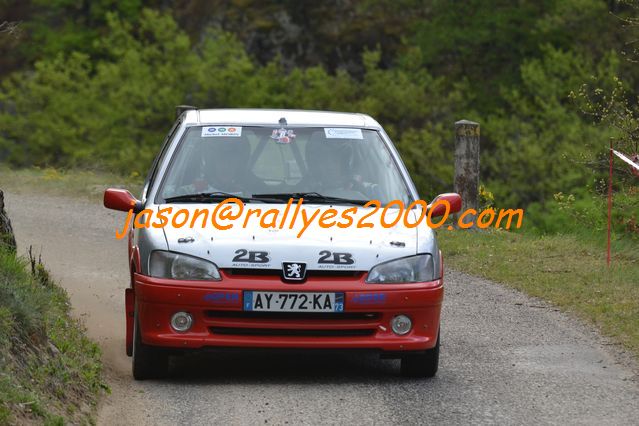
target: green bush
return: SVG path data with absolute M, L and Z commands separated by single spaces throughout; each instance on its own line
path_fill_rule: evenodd
M 571 16 L 540 16 L 536 6 L 525 7 L 533 16 L 510 6 L 499 7 L 494 15 L 482 15 L 480 20 L 499 25 L 503 33 L 474 35 L 463 31 L 438 32 L 442 46 L 433 46 L 426 36 L 461 13 L 452 8 L 432 22 L 433 27 L 416 26 L 414 37 L 406 39 L 390 68 L 384 58 L 390 55 L 378 48 L 363 52 L 361 76 L 339 69 L 332 73 L 321 67 L 285 67 L 278 57 L 263 65 L 256 62 L 234 35 L 213 28 L 203 32 L 199 38 L 191 40 L 170 15 L 146 8 L 138 13 L 134 7 L 124 19 L 112 14 L 105 15 L 106 31 L 91 49 L 49 55 L 36 63 L 33 70 L 19 72 L 4 80 L 0 88 L 0 157 L 15 166 L 102 168 L 124 175 L 144 175 L 174 118 L 174 107 L 180 103 L 207 107 L 303 108 L 363 112 L 372 115 L 383 125 L 399 149 L 424 199 L 453 189 L 454 121 L 465 118 L 481 122 L 481 180 L 494 195 L 494 205 L 506 208 L 529 208 L 530 216 L 553 210 L 547 206 L 555 193 L 578 194 L 606 173 L 601 165 L 612 130 L 589 124 L 569 94 L 593 75 L 600 76 L 600 87 L 609 88 L 613 77 L 624 69 L 616 53 L 598 42 L 592 52 L 587 50 L 582 33 L 565 35 L 562 31 L 581 22 L 591 22 L 604 10 L 602 5 L 586 0 L 581 10 L 578 1 L 552 5 L 553 14 L 570 10 Z M 498 42 L 500 46 L 513 46 L 504 36 L 527 28 L 535 33 L 508 62 L 508 69 L 490 74 L 496 59 L 488 55 L 472 66 L 467 61 L 486 49 L 482 43 Z M 458 54 L 455 40 L 472 42 L 479 50 L 459 63 L 450 64 L 450 71 L 436 58 L 448 47 Z M 487 60 L 491 67 L 463 78 L 463 64 L 474 70 Z M 538 219 L 536 229 L 552 231 L 558 227 L 548 220 Z M 435 7 L 439 11 L 445 3 L 436 1 Z M 478 78 L 491 81 L 484 88 Z M 571 49 L 572 37 L 579 43 Z M 486 6 L 476 2 L 484 14 Z
M 420 177 L 421 187 L 429 193 L 451 181 L 452 171 L 449 165 L 452 156 L 450 135 L 455 112 L 463 108 L 462 84 L 451 90 L 442 78 L 436 79 L 413 61 L 389 70 L 380 68 L 381 54 L 378 49 L 364 54 L 365 74 L 361 81 L 343 71 L 331 75 L 321 67 L 296 68 L 287 73 L 275 60 L 265 66 L 256 65 L 233 36 L 219 31 L 209 31 L 201 42 L 193 45 L 170 16 L 146 9 L 136 27 L 112 15 L 108 16 L 109 33 L 99 42 L 101 55 L 98 59 L 76 52 L 37 62 L 34 72 L 15 74 L 2 85 L 0 104 L 5 106 L 0 115 L 0 143 L 9 161 L 16 165 L 106 167 L 128 174 L 145 172 L 173 118 L 175 105 L 186 103 L 209 107 L 248 107 L 320 109 L 367 112 L 382 121 L 403 150 L 412 152 L 409 167 Z
M 528 231 L 539 234 L 570 234 L 586 236 L 599 236 L 599 240 L 604 241 L 607 228 L 607 198 L 605 194 L 594 195 L 584 190 L 582 193 L 577 195 L 560 193 L 554 194 L 554 201 L 544 204 L 534 203 L 529 206 L 525 213 Z M 638 191 L 637 187 L 631 187 L 627 190 L 615 191 L 613 199 L 613 204 L 611 225 L 614 239 L 625 238 L 631 240 L 639 240 L 639 200 L 637 196 Z

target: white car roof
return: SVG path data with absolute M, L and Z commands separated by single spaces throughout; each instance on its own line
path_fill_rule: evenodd
M 185 112 L 185 123 L 197 125 L 258 125 L 277 126 L 281 118 L 285 118 L 289 126 L 315 126 L 354 127 L 382 129 L 378 122 L 366 114 L 323 111 L 275 109 L 194 109 Z

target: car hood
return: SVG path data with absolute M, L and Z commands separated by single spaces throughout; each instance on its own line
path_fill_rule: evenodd
M 218 221 L 222 224 L 233 224 L 233 228 L 222 230 L 213 227 L 209 216 L 206 226 L 202 229 L 202 218 L 198 219 L 194 228 L 186 226 L 178 228 L 168 225 L 163 228 L 169 250 L 203 258 L 211 261 L 221 268 L 248 268 L 281 269 L 282 262 L 305 262 L 308 270 L 342 270 L 367 271 L 373 266 L 388 260 L 416 254 L 417 250 L 417 228 L 406 228 L 401 218 L 394 227 L 385 228 L 380 225 L 382 209 L 372 214 L 373 209 L 358 207 L 353 216 L 353 225 L 343 229 L 336 226 L 327 229 L 319 226 L 318 219 L 324 209 L 332 208 L 338 211 L 338 223 L 346 222 L 341 216 L 342 212 L 354 206 L 334 206 L 311 204 L 303 204 L 308 216 L 312 216 L 315 210 L 321 210 L 316 218 L 298 239 L 298 234 L 303 227 L 300 213 L 293 229 L 289 228 L 295 205 L 290 208 L 286 222 L 280 230 L 280 224 L 286 208 L 286 204 L 247 204 L 242 215 L 234 221 Z M 246 228 L 243 226 L 248 208 L 260 208 L 263 216 L 269 210 L 275 210 L 269 215 L 277 215 L 277 226 L 273 228 L 263 228 L 256 217 L 252 216 Z M 171 206 L 175 215 L 179 209 L 187 210 L 191 219 L 196 209 L 208 209 L 211 213 L 215 208 L 215 204 L 175 204 L 158 206 L 159 210 Z M 392 223 L 398 214 L 397 210 L 390 209 L 386 212 L 385 223 Z M 355 225 L 367 214 L 366 222 L 374 224 L 374 228 L 359 228 Z M 410 211 L 410 223 L 415 222 L 415 211 Z M 236 205 L 234 211 L 239 211 Z

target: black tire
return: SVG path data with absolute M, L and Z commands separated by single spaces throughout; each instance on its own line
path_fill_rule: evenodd
M 412 354 L 406 355 L 401 358 L 401 372 L 402 376 L 407 377 L 421 378 L 428 377 L 434 377 L 438 370 L 439 353 L 440 343 L 440 337 L 438 332 L 438 338 L 435 347 L 420 354 Z
M 169 354 L 161 349 L 146 345 L 142 343 L 136 309 L 134 321 L 133 343 L 132 366 L 132 372 L 135 380 L 158 379 L 165 377 L 168 372 Z

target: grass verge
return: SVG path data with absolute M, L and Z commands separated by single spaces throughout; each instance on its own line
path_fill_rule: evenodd
M 42 264 L 34 259 L 26 260 L 0 249 L 0 424 L 66 424 L 90 424 L 94 422 L 95 405 L 101 390 L 106 388 L 101 375 L 100 351 L 97 345 L 87 338 L 81 324 L 70 316 L 69 300 L 64 290 L 54 284 Z
M 75 170 L 67 170 L 51 168 L 41 168 L 35 167 L 24 169 L 13 169 L 0 164 L 0 185 L 5 192 L 31 192 L 35 189 L 42 193 L 48 193 L 56 195 L 65 195 L 75 197 L 85 197 L 92 200 L 101 200 L 105 189 L 111 187 L 128 189 L 135 195 L 139 195 L 143 182 L 143 178 L 136 174 L 126 177 L 103 171 Z
M 537 297 L 548 300 L 563 310 L 572 312 L 596 325 L 605 334 L 612 337 L 639 356 L 639 245 L 636 241 L 626 240 L 615 241 L 612 266 L 608 268 L 606 264 L 605 249 L 601 242 L 588 235 L 556 235 L 543 237 L 497 230 L 481 232 L 440 230 L 437 235 L 448 267 L 503 283 Z

